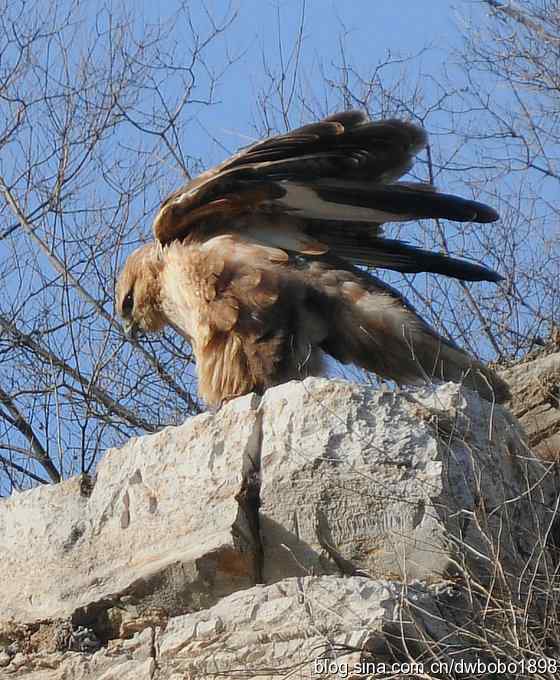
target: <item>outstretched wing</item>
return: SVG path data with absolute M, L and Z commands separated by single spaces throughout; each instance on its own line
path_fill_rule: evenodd
M 414 157 L 428 142 L 424 130 L 410 123 L 394 120 L 371 122 L 363 112 L 350 111 L 333 115 L 321 121 L 252 145 L 194 180 L 173 194 L 163 203 L 154 223 L 155 238 L 164 245 L 176 240 L 202 241 L 219 234 L 236 233 L 246 240 L 305 256 L 338 255 L 351 263 L 408 272 L 429 271 L 468 280 L 501 280 L 498 274 L 480 265 L 411 246 L 401 241 L 385 239 L 380 225 L 386 222 L 433 218 L 443 218 L 459 221 L 491 222 L 498 218 L 497 213 L 487 205 L 439 192 L 429 184 L 396 181 L 412 167 Z

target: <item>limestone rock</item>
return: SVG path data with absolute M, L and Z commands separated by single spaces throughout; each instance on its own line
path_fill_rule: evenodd
M 341 677 L 335 669 L 343 673 L 371 662 L 362 650 L 370 650 L 376 663 L 394 664 L 395 645 L 400 644 L 400 632 L 391 648 L 384 635 L 394 629 L 394 622 L 401 621 L 411 649 L 414 641 L 431 636 L 447 641 L 449 648 L 455 643 L 453 621 L 442 620 L 447 594 L 418 583 L 406 585 L 354 577 L 323 576 L 286 579 L 271 586 L 259 586 L 230 595 L 209 609 L 172 618 L 165 629 L 147 630 L 126 641 L 116 641 L 91 656 L 82 654 L 38 655 L 24 660 L 12 677 L 28 680 L 69 678 L 76 680 L 175 680 L 186 678 L 204 680 L 221 676 L 267 680 L 295 673 L 302 678 L 328 678 Z M 457 610 L 459 604 L 455 598 L 449 610 Z M 403 599 L 411 606 L 402 607 Z
M 557 345 L 540 352 L 501 372 L 501 377 L 507 381 L 513 395 L 509 405 L 513 414 L 517 417 L 527 433 L 529 446 L 545 460 L 560 461 L 560 352 Z
M 255 588 L 229 596 L 209 610 L 175 618 L 158 639 L 158 665 L 164 677 L 178 677 L 208 678 L 231 673 L 236 668 L 243 677 L 268 679 L 288 676 L 291 672 L 296 677 L 332 677 L 327 672 L 319 672 L 322 660 L 338 656 L 337 665 L 352 665 L 358 661 L 363 647 L 376 648 L 378 658 L 392 659 L 386 643 L 381 643 L 386 622 L 398 620 L 403 613 L 400 604 L 405 586 L 361 577 L 347 578 L 326 576 L 287 579 L 271 586 Z M 448 626 L 443 622 L 435 604 L 435 590 L 414 583 L 405 589 L 410 602 L 414 602 L 420 614 L 409 624 L 417 637 L 427 633 L 428 620 L 440 628 L 438 632 L 441 638 L 450 632 Z
M 533 494 L 523 494 L 547 473 L 526 446 L 521 429 L 506 410 L 482 400 L 453 383 L 406 393 L 381 392 L 343 382 L 309 379 L 297 386 L 289 384 L 268 391 L 263 400 L 260 530 L 263 544 L 265 581 L 270 583 L 287 576 L 327 573 L 367 574 L 374 579 L 437 579 L 446 575 L 457 559 L 456 544 L 465 542 L 481 568 L 490 549 L 485 532 L 500 544 L 503 558 L 513 570 L 521 568 L 550 524 L 555 495 L 554 485 L 538 485 Z
M 217 415 L 203 414 L 176 428 L 168 428 L 155 435 L 134 439 L 121 449 L 108 451 L 99 465 L 95 484 L 90 496 L 83 494 L 81 479 L 72 479 L 55 486 L 44 486 L 0 501 L 0 590 L 3 594 L 1 618 L 28 622 L 42 619 L 65 618 L 82 609 L 81 622 L 86 623 L 113 604 L 142 603 L 142 608 L 161 607 L 171 614 L 210 606 L 222 596 L 255 583 L 255 543 L 243 509 L 237 499 L 250 475 L 258 444 L 257 413 L 250 395 L 226 406 Z
M 366 659 L 404 659 L 426 652 L 424 640 L 437 640 L 440 655 L 466 654 L 459 632 L 477 623 L 459 585 L 467 574 L 483 586 L 493 580 L 523 601 L 528 583 L 550 561 L 545 544 L 551 532 L 557 493 L 549 469 L 529 450 L 524 433 L 506 409 L 484 401 L 456 384 L 393 393 L 337 381 L 312 378 L 270 389 L 262 398 L 251 395 L 230 402 L 218 412 L 205 414 L 105 453 L 92 486 L 77 478 L 0 500 L 0 678 L 96 680 L 173 680 L 225 676 L 263 679 L 293 672 L 302 678 L 339 677 L 328 669 L 316 675 L 313 664 L 325 654 L 350 668 Z

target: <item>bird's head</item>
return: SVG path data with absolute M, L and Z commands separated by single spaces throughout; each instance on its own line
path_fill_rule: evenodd
M 116 287 L 116 310 L 123 320 L 123 326 L 127 335 L 135 336 L 138 331 L 153 332 L 161 330 L 166 322 L 161 310 L 160 297 L 160 274 L 162 267 L 162 263 L 158 255 L 158 247 L 154 242 L 136 250 L 128 257 L 122 270 L 119 275 Z

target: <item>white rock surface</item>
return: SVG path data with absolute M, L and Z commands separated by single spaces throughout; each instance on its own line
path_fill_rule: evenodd
M 299 663 L 297 678 L 336 676 L 312 673 L 312 662 L 328 649 L 336 656 L 344 644 L 349 665 L 360 659 L 364 648 L 383 658 L 390 635 L 413 646 L 426 637 L 457 646 L 453 630 L 466 624 L 470 609 L 453 586 L 439 587 L 466 569 L 483 581 L 492 573 L 496 550 L 510 581 L 517 581 L 548 561 L 543 545 L 551 524 L 556 492 L 545 467 L 527 448 L 522 431 L 508 412 L 453 384 L 396 394 L 343 382 L 312 379 L 270 389 L 263 398 L 248 396 L 232 401 L 215 414 L 204 414 L 158 434 L 137 439 L 104 455 L 92 490 L 80 479 L 34 490 L 0 501 L 0 651 L 4 656 L 0 677 L 83 680 L 208 678 L 219 672 L 229 677 L 272 678 Z M 92 630 L 106 645 L 94 654 L 64 651 L 68 621 Z
M 529 446 L 545 460 L 560 461 L 560 350 L 560 334 L 558 334 L 556 344 L 501 372 L 501 376 L 507 381 L 511 388 L 512 398 L 509 406 L 513 414 L 518 417 L 527 434 Z
M 134 602 L 141 599 L 145 607 L 157 606 L 171 613 L 210 606 L 222 596 L 255 583 L 255 545 L 246 518 L 236 499 L 250 470 L 258 442 L 256 400 L 249 396 L 234 401 L 215 415 L 205 413 L 176 428 L 167 428 L 158 434 L 131 440 L 123 449 L 108 451 L 100 464 L 91 497 L 80 493 L 80 479 L 73 479 L 56 486 L 44 486 L 0 501 L 0 589 L 3 595 L 0 620 L 12 618 L 21 622 L 68 617 L 81 607 L 95 611 L 97 604 L 127 596 Z
M 323 576 L 286 579 L 271 586 L 259 586 L 227 596 L 211 609 L 172 618 L 165 630 L 145 631 L 126 641 L 113 641 L 109 647 L 89 656 L 75 653 L 39 655 L 27 659 L 20 672 L 12 673 L 11 677 L 39 680 L 180 680 L 187 678 L 202 680 L 219 677 L 269 680 L 280 677 L 316 678 L 342 677 L 337 672 L 327 672 L 328 660 L 344 674 L 346 668 L 351 669 L 361 662 L 361 649 L 374 651 L 376 662 L 394 663 L 383 634 L 397 621 L 402 622 L 410 644 L 427 636 L 436 636 L 453 642 L 453 624 L 442 621 L 446 594 L 420 584 L 406 586 L 389 582 L 377 582 L 367 578 Z M 403 597 L 412 605 L 411 611 L 401 607 Z
M 480 400 L 477 396 L 453 383 L 407 393 L 382 392 L 346 383 L 311 378 L 295 388 L 291 383 L 268 391 L 263 400 L 260 527 L 264 552 L 264 574 L 266 582 L 309 573 L 366 573 L 373 578 L 435 579 L 446 575 L 458 556 L 450 544 L 461 540 L 470 545 L 481 567 L 491 548 L 483 534 L 487 526 L 496 542 L 500 534 L 503 559 L 523 565 L 548 527 L 551 519 L 545 508 L 554 506 L 555 491 L 552 482 L 525 496 L 524 492 L 546 474 L 544 468 L 528 450 L 518 425 L 505 409 Z

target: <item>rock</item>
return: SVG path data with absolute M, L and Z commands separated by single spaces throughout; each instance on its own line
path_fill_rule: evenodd
M 182 677 L 205 678 L 226 675 L 234 669 L 243 670 L 243 677 L 267 679 L 288 676 L 291 672 L 297 677 L 315 677 L 314 669 L 320 669 L 320 660 L 331 657 L 333 649 L 347 649 L 347 653 L 360 652 L 363 646 L 382 636 L 385 621 L 393 619 L 402 591 L 402 586 L 387 582 L 378 582 L 362 577 L 348 578 L 326 576 L 293 578 L 265 587 L 258 587 L 229 596 L 209 610 L 174 618 L 158 639 L 158 664 L 163 677 Z M 421 609 L 435 613 L 429 588 L 411 586 L 411 597 Z M 338 665 L 350 662 L 344 655 L 338 659 Z
M 230 402 L 217 413 L 196 416 L 182 426 L 130 441 L 123 449 L 106 452 L 92 486 L 79 479 L 26 492 L 0 502 L 0 585 L 4 599 L 0 617 L 0 641 L 4 646 L 17 645 L 18 653 L 4 671 L 27 680 L 78 680 L 211 678 L 218 674 L 257 679 L 298 672 L 303 677 L 340 677 L 341 669 L 314 667 L 322 658 L 344 664 L 358 678 L 357 663 L 421 657 L 436 640 L 440 659 L 479 654 L 472 642 L 490 619 L 485 602 L 477 609 L 476 593 L 492 586 L 507 590 L 517 605 L 529 602 L 528 591 L 545 571 L 555 572 L 546 544 L 551 531 L 557 494 L 549 468 L 530 452 L 523 431 L 509 412 L 454 384 L 393 393 L 342 382 L 313 378 L 272 388 L 261 398 L 251 395 Z
M 121 596 L 166 610 L 170 614 L 207 607 L 231 592 L 255 584 L 255 546 L 248 520 L 236 497 L 243 492 L 258 445 L 256 400 L 249 396 L 228 404 L 217 415 L 203 414 L 176 428 L 168 428 L 153 436 L 134 439 L 121 449 L 108 451 L 99 465 L 95 484 L 90 496 L 84 496 L 80 479 L 72 479 L 55 486 L 45 486 L 0 500 L 0 588 L 3 593 L 2 617 L 26 621 L 67 617 L 80 610 L 79 622 L 85 625 L 111 604 L 119 605 Z
M 510 385 L 512 396 L 509 406 L 513 414 L 517 417 L 527 433 L 529 446 L 546 461 L 560 461 L 560 352 L 557 344 L 532 355 L 523 361 L 500 372 L 501 377 Z
M 263 544 L 265 581 L 270 583 L 288 576 L 331 573 L 366 574 L 375 579 L 437 579 L 446 576 L 457 560 L 456 545 L 467 544 L 470 550 L 461 549 L 480 572 L 491 547 L 485 532 L 501 545 L 502 557 L 512 571 L 519 572 L 534 549 L 540 529 L 549 525 L 556 492 L 552 483 L 538 486 L 538 500 L 523 493 L 546 474 L 542 464 L 527 450 L 522 431 L 506 410 L 482 400 L 454 383 L 407 393 L 382 392 L 342 382 L 308 379 L 297 387 L 290 383 L 268 391 L 263 400 L 260 530 Z
M 11 660 L 11 665 L 13 670 L 17 670 L 28 664 L 28 660 L 25 654 L 18 652 L 13 657 Z
M 259 586 L 232 594 L 207 610 L 172 618 L 166 628 L 155 631 L 153 642 L 147 630 L 128 640 L 115 642 L 91 656 L 69 653 L 59 656 L 55 675 L 36 675 L 40 669 L 54 668 L 51 654 L 49 660 L 37 655 L 26 660 L 25 680 L 70 678 L 77 680 L 177 680 L 184 678 L 210 679 L 219 676 L 267 680 L 298 672 L 297 677 L 349 677 L 348 673 L 359 668 L 368 669 L 367 664 L 394 664 L 398 648 L 405 655 L 415 649 L 415 640 L 442 639 L 443 658 L 452 658 L 444 652 L 457 646 L 457 611 L 468 611 L 468 602 L 449 585 L 427 586 L 420 583 L 401 584 L 371 580 L 365 577 L 322 576 L 287 579 L 270 586 Z M 398 634 L 394 622 L 400 622 Z

